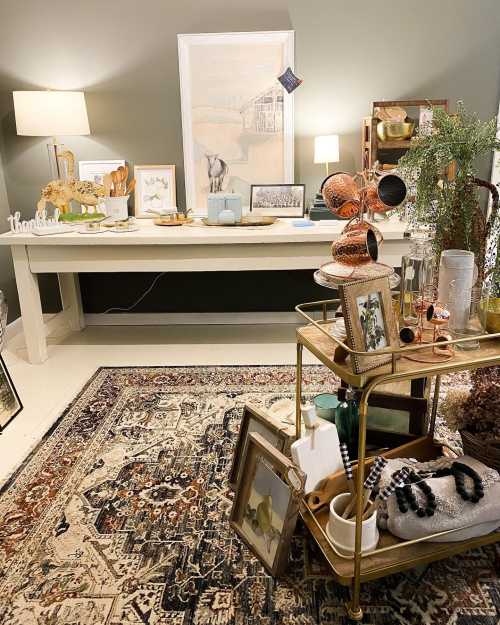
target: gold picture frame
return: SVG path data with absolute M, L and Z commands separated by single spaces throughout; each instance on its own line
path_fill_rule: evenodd
M 352 366 L 355 373 L 362 373 L 392 361 L 390 354 L 376 354 L 380 349 L 399 347 L 399 341 L 391 298 L 391 293 L 387 276 L 348 283 L 339 286 L 339 294 L 344 315 L 348 346 L 357 351 L 374 352 L 374 355 L 351 355 Z
M 250 433 L 247 444 L 230 518 L 231 527 L 259 559 L 268 572 L 274 577 L 281 575 L 287 566 L 291 538 L 295 528 L 299 507 L 299 502 L 304 493 L 305 475 L 298 467 L 266 441 L 264 437 L 257 433 Z
M 176 190 L 175 165 L 136 165 L 134 168 L 134 176 L 136 183 L 134 195 L 134 214 L 136 218 L 157 218 L 159 213 L 151 212 L 148 209 L 161 211 L 163 209 L 176 208 Z
M 256 432 L 263 436 L 270 445 L 285 455 L 289 455 L 289 448 L 291 444 L 295 439 L 295 427 L 293 423 L 289 425 L 283 423 L 266 412 L 254 405 L 247 404 L 244 408 L 238 437 L 234 452 L 233 459 L 229 475 L 229 485 L 234 490 L 237 484 L 248 439 L 250 433 Z

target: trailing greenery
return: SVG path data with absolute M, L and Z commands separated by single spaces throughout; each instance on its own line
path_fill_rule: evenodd
M 99 212 L 94 212 L 90 213 L 61 213 L 59 216 L 59 222 L 70 222 L 75 223 L 91 221 L 95 221 L 104 219 L 107 216 L 103 213 Z
M 453 115 L 438 107 L 433 108 L 433 132 L 429 134 L 420 133 L 411 143 L 411 147 L 399 162 L 400 172 L 415 189 L 416 196 L 411 217 L 415 222 L 430 226 L 435 233 L 434 238 L 435 251 L 438 255 L 442 250 L 453 248 L 470 250 L 476 254 L 481 276 L 484 269 L 485 256 L 495 250 L 486 250 L 486 239 L 494 236 L 494 248 L 498 246 L 499 215 L 492 213 L 487 224 L 479 202 L 479 190 L 474 180 L 477 176 L 477 163 L 481 156 L 490 155 L 492 151 L 500 149 L 500 141 L 496 137 L 497 127 L 495 118 L 487 122 L 482 122 L 475 113 L 468 113 L 462 102 L 457 102 L 457 114 Z M 447 175 L 455 167 L 455 176 Z

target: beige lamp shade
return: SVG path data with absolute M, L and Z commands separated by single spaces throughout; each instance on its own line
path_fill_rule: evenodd
M 17 134 L 31 136 L 52 136 L 89 135 L 90 131 L 84 93 L 72 91 L 14 91 L 13 94 Z
M 319 136 L 315 137 L 314 148 L 314 163 L 332 163 L 339 162 L 339 139 L 338 135 L 327 135 L 325 136 Z

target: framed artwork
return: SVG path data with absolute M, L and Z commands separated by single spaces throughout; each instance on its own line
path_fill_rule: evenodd
M 0 354 L 0 430 L 4 428 L 22 409 L 23 407 L 18 394 L 15 388 L 4 361 Z
M 176 208 L 176 196 L 175 165 L 138 165 L 134 167 L 134 176 L 136 181 L 135 194 L 135 216 L 139 218 L 151 218 L 158 217 L 149 210 L 160 212 L 162 210 L 170 208 Z
M 269 185 L 251 185 L 250 200 L 250 211 L 261 215 L 281 217 L 303 217 L 305 205 L 305 184 L 271 184 Z
M 245 405 L 239 432 L 229 476 L 229 481 L 231 488 L 235 489 L 242 467 L 242 460 L 245 455 L 249 434 L 257 432 L 264 437 L 267 442 L 280 452 L 285 453 L 289 453 L 289 446 L 294 439 L 295 431 L 293 425 L 284 424 L 277 419 L 266 413 L 255 406 L 249 405 Z
M 382 349 L 392 347 L 398 347 L 399 343 L 389 284 L 387 277 L 383 277 L 339 285 L 339 293 L 343 309 L 348 343 L 351 348 L 358 351 L 375 352 Z M 363 356 L 352 356 L 352 364 L 354 372 L 361 373 L 391 361 L 391 354 L 379 354 Z
M 257 433 L 250 433 L 231 514 L 230 524 L 239 536 L 255 554 L 273 577 L 278 576 L 283 572 L 287 564 L 291 538 L 294 531 L 299 507 L 299 500 L 303 497 L 305 476 L 291 461 L 269 444 L 263 436 Z
M 122 159 L 120 160 L 85 161 L 79 161 L 79 179 L 83 181 L 90 181 L 98 184 L 102 184 L 104 175 L 115 170 L 120 166 L 124 166 L 126 161 Z
M 186 197 L 187 208 L 206 215 L 208 192 L 233 191 L 242 194 L 244 207 L 249 205 L 250 184 L 263 180 L 273 183 L 294 183 L 294 153 L 293 94 L 288 94 L 277 78 L 289 67 L 294 70 L 294 31 L 266 31 L 268 32 L 200 34 L 178 35 L 178 43 Z

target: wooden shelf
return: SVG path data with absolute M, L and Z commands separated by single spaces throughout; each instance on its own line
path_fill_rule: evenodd
M 402 140 L 382 141 L 378 140 L 377 145 L 379 150 L 384 149 L 406 149 L 410 147 L 411 143 L 411 138 L 406 140 Z
M 361 583 L 410 569 L 416 566 L 430 563 L 442 559 L 485 545 L 500 542 L 500 532 L 496 531 L 483 536 L 463 541 L 449 542 L 423 542 L 406 545 L 377 554 L 364 556 L 361 561 L 361 572 L 360 579 Z M 354 559 L 350 559 L 339 556 L 332 547 L 326 533 L 326 526 L 329 516 L 328 507 L 323 508 L 314 515 L 303 502 L 300 509 L 301 516 L 329 564 L 336 581 L 341 584 L 347 586 L 351 585 L 354 577 Z M 380 539 L 376 549 L 380 549 L 404 542 L 387 531 L 380 531 Z
M 500 361 L 500 341 L 497 337 L 489 340 L 482 340 L 479 349 L 470 351 L 464 351 L 456 350 L 453 359 L 444 362 L 427 364 L 417 362 L 401 357 L 397 362 L 395 373 L 391 373 L 391 364 L 384 365 L 362 373 L 355 373 L 352 368 L 349 357 L 345 362 L 335 362 L 333 357 L 337 343 L 315 326 L 311 324 L 297 329 L 297 341 L 302 344 L 321 361 L 324 365 L 349 384 L 358 388 L 362 388 L 372 379 L 382 377 L 396 380 L 401 379 L 415 379 L 458 371 L 469 370 L 495 364 Z M 328 331 L 333 323 L 329 322 L 321 325 Z

